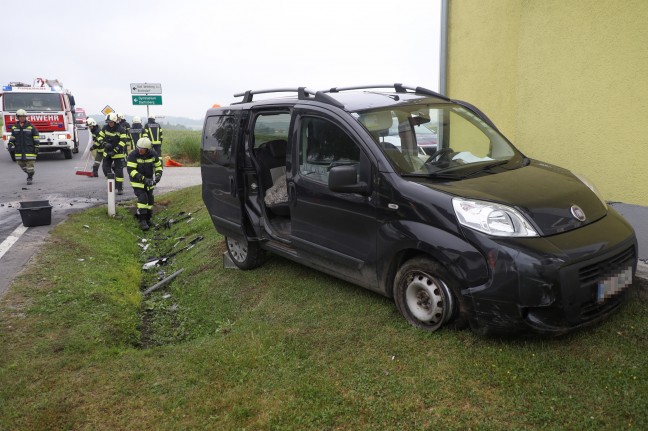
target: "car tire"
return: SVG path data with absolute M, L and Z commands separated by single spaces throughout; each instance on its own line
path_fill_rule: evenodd
M 398 271 L 394 280 L 394 299 L 397 308 L 410 324 L 420 329 L 433 332 L 445 325 L 457 328 L 465 327 L 465 318 L 462 305 L 457 281 L 446 269 L 434 260 L 423 257 L 418 257 L 405 262 Z
M 15 162 L 16 160 L 15 153 L 12 151 L 9 152 L 9 153 L 12 161 Z
M 240 241 L 226 236 L 225 240 L 228 254 L 234 264 L 239 268 L 245 270 L 253 269 L 262 265 L 265 259 L 265 255 L 264 250 L 261 249 L 258 242 L 248 242 L 244 240 Z
M 62 150 L 65 159 L 72 159 L 72 150 L 70 149 L 66 149 Z

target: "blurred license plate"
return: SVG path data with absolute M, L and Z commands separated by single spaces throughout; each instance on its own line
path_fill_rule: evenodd
M 618 293 L 632 283 L 632 267 L 630 266 L 619 273 L 613 276 L 599 282 L 598 287 L 598 302 L 601 303 L 613 295 Z

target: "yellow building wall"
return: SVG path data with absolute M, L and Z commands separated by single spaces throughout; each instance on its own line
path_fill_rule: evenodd
M 584 175 L 594 182 L 606 200 L 648 206 L 648 0 L 449 0 L 447 93 L 449 97 L 469 101 L 484 111 L 516 146 L 529 157 L 553 163 Z

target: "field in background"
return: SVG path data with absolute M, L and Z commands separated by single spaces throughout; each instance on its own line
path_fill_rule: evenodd
M 164 129 L 163 134 L 164 139 L 162 147 L 162 157 L 170 156 L 171 158 L 188 166 L 198 166 L 200 162 L 201 131 L 179 130 L 172 130 Z

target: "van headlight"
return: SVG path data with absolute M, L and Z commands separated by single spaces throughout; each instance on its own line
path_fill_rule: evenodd
M 502 237 L 536 237 L 538 234 L 524 216 L 518 211 L 513 208 L 503 205 L 491 202 L 458 198 L 454 197 L 452 201 L 456 216 L 460 224 L 467 227 L 490 235 Z

